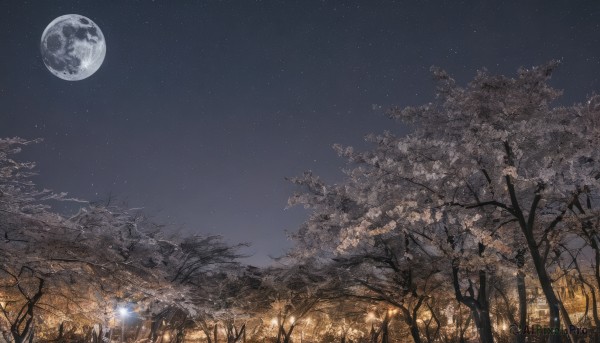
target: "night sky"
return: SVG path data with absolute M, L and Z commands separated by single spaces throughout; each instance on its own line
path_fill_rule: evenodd
M 461 83 L 467 82 L 483 66 L 493 72 L 513 75 L 518 67 L 537 65 L 556 58 L 563 61 L 551 84 L 565 90 L 564 104 L 575 102 L 600 89 L 600 1 L 254 1 L 246 0 L 230 1 L 0 1 L 0 137 L 44 138 L 44 142 L 27 149 L 21 158 L 38 162 L 38 184 L 83 199 L 102 200 L 112 196 L 132 207 L 144 207 L 147 215 L 184 232 L 223 234 L 229 242 L 250 242 L 250 264 L 268 264 L 268 255 L 280 255 L 291 243 L 285 234 L 299 225 L 308 213 L 299 208 L 285 210 L 287 198 L 295 189 L 284 179 L 310 169 L 330 182 L 341 181 L 344 162 L 330 149 L 333 143 L 361 146 L 364 134 L 389 130 L 402 134 L 403 128 L 385 117 L 379 107 L 415 105 L 433 100 L 433 86 L 428 68 L 434 64 L 447 70 Z M 85 15 L 99 25 L 107 41 L 107 54 L 101 69 L 88 79 L 69 83 L 52 75 L 43 64 L 39 48 L 42 31 L 55 17 L 71 13 Z

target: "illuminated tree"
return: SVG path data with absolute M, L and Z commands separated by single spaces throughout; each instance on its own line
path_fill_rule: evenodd
M 440 326 L 437 310 L 432 307 L 435 303 L 434 299 L 446 281 L 440 273 L 439 263 L 444 263 L 445 256 L 440 255 L 440 250 L 431 242 L 422 242 L 416 237 L 432 236 L 425 230 L 417 231 L 416 226 L 412 231 L 398 229 L 398 220 L 393 220 L 390 216 L 382 215 L 381 210 L 402 200 L 394 195 L 381 191 L 377 192 L 371 187 L 375 183 L 367 182 L 368 176 L 348 180 L 344 185 L 327 186 L 310 172 L 300 177 L 291 180 L 304 189 L 289 200 L 291 205 L 302 204 L 314 210 L 309 221 L 305 223 L 294 237 L 298 243 L 293 253 L 299 258 L 317 258 L 323 260 L 330 260 L 328 268 L 339 270 L 338 274 L 343 279 L 342 288 L 338 291 L 345 296 L 360 300 L 381 302 L 398 310 L 398 315 L 407 327 L 414 342 L 421 342 L 423 337 L 428 337 L 421 329 L 431 330 L 431 324 L 438 329 L 431 334 L 438 335 Z M 388 342 L 387 326 L 388 321 L 387 313 L 378 334 L 384 342 Z M 419 321 L 426 312 L 431 320 L 428 327 L 420 326 Z M 381 204 L 375 211 L 370 204 Z
M 382 149 L 392 152 L 385 161 L 380 161 L 386 170 L 398 168 L 396 175 L 420 184 L 415 199 L 430 199 L 447 216 L 438 222 L 446 224 L 472 225 L 476 230 L 470 229 L 479 239 L 479 243 L 494 245 L 495 250 L 503 252 L 504 248 L 495 242 L 502 241 L 516 256 L 522 249 L 528 252 L 550 310 L 549 327 L 558 329 L 561 304 L 552 286 L 551 271 L 557 267 L 550 255 L 560 250 L 560 244 L 564 239 L 566 220 L 582 199 L 598 193 L 598 151 L 593 148 L 599 141 L 598 109 L 589 104 L 566 107 L 551 107 L 551 103 L 561 94 L 547 85 L 547 81 L 557 65 L 555 62 L 528 70 L 522 69 L 516 79 L 479 73 L 467 88 L 459 88 L 444 71 L 434 71 L 439 83 L 439 102 L 421 107 L 391 110 L 391 116 L 417 125 L 415 132 L 407 137 L 399 139 L 388 136 L 378 137 Z
M 313 190 L 296 195 L 291 201 L 317 209 L 296 236 L 307 254 L 314 252 L 314 246 L 330 245 L 329 258 L 343 250 L 374 246 L 377 237 L 389 235 L 405 236 L 425 253 L 435 257 L 444 257 L 449 266 L 457 300 L 470 308 L 483 342 L 493 342 L 493 332 L 489 316 L 490 280 L 497 276 L 497 268 L 510 261 L 513 271 L 527 263 L 531 263 L 550 309 L 549 328 L 560 328 L 561 304 L 553 287 L 551 273 L 556 270 L 562 243 L 567 239 L 569 218 L 583 216 L 585 199 L 597 199 L 600 161 L 596 147 L 600 142 L 600 107 L 595 96 L 585 104 L 566 107 L 551 107 L 561 93 L 551 88 L 547 82 L 557 64 L 553 62 L 543 66 L 520 70 L 516 78 L 490 75 L 483 71 L 465 88 L 459 87 L 444 71 L 433 69 L 438 86 L 438 100 L 420 107 L 394 108 L 389 113 L 391 117 L 412 125 L 412 133 L 399 138 L 389 133 L 367 136 L 376 146 L 373 150 L 356 153 L 353 148 L 336 146 L 337 151 L 354 163 L 344 184 L 328 186 L 311 177 L 302 182 Z M 521 271 L 517 276 L 517 284 L 525 280 Z
M 179 239 L 177 245 L 177 249 L 170 257 L 173 268 L 169 275 L 169 279 L 175 286 L 185 286 L 187 292 L 184 296 L 189 304 L 187 320 L 196 322 L 204 332 L 209 343 L 218 341 L 218 327 L 219 323 L 225 326 L 228 342 L 238 342 L 245 334 L 245 310 L 251 312 L 252 306 L 248 299 L 254 296 L 253 292 L 258 282 L 249 269 L 244 269 L 239 260 L 243 255 L 239 254 L 239 249 L 247 244 L 230 245 L 224 242 L 221 236 L 202 236 L 198 235 Z M 154 321 L 161 323 L 162 319 L 157 317 Z M 240 327 L 235 326 L 241 321 Z
M 3 298 L 0 310 L 9 327 L 15 343 L 31 340 L 38 327 L 55 323 L 57 327 L 67 320 L 90 327 L 95 323 L 107 323 L 117 305 L 117 300 L 143 302 L 150 300 L 173 305 L 178 293 L 166 279 L 169 256 L 164 253 L 163 247 L 172 243 L 162 240 L 156 232 L 145 231 L 142 218 L 117 208 L 93 205 L 84 206 L 75 214 L 69 217 L 56 213 L 51 206 L 53 201 L 68 201 L 63 194 L 56 194 L 46 190 L 39 191 L 29 179 L 34 164 L 17 162 L 10 155 L 19 152 L 19 147 L 29 143 L 19 139 L 0 140 L 0 210 L 3 214 L 0 218 L 0 233 L 4 238 L 0 243 L 0 294 Z
M 117 317 L 116 308 L 133 303 L 138 314 L 153 320 L 148 337 L 154 340 L 166 333 L 176 341 L 182 341 L 187 329 L 197 320 L 202 322 L 209 318 L 225 323 L 237 342 L 245 329 L 234 329 L 229 316 L 250 309 L 247 292 L 257 281 L 240 266 L 238 249 L 243 245 L 229 246 L 218 236 L 165 237 L 161 228 L 137 213 L 131 213 L 119 207 L 81 202 L 47 190 L 40 191 L 30 180 L 34 164 L 15 161 L 11 157 L 30 142 L 15 138 L 0 140 L 0 233 L 3 238 L 0 243 L 0 310 L 15 342 L 32 339 L 34 332 L 42 332 L 47 337 L 51 326 L 57 327 L 57 338 L 63 339 L 65 323 L 72 323 L 79 329 L 96 327 L 95 338 Z M 71 202 L 69 208 L 80 208 L 76 213 L 69 215 L 59 213 L 51 206 L 58 201 Z M 45 330 L 33 329 L 37 326 Z
M 279 260 L 280 266 L 264 268 L 261 276 L 262 284 L 260 293 L 263 298 L 268 301 L 267 307 L 261 314 L 265 326 L 269 326 L 268 334 L 275 338 L 275 343 L 288 343 L 292 342 L 292 336 L 298 327 L 306 323 L 306 319 L 313 313 L 329 306 L 344 295 L 339 292 L 341 280 L 334 270 L 323 268 L 316 261 L 306 260 L 300 260 L 287 256 Z

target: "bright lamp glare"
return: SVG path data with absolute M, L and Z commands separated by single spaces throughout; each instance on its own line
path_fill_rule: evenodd
M 125 308 L 119 308 L 118 311 L 120 315 L 120 316 L 125 317 L 128 315 L 128 310 Z

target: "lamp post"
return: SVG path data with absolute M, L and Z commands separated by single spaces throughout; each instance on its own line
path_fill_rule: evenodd
M 120 313 L 122 323 L 121 334 L 121 343 L 124 343 L 124 339 L 125 323 L 125 318 L 127 317 L 128 313 L 128 312 L 127 308 L 123 307 L 122 307 L 118 309 L 119 315 Z

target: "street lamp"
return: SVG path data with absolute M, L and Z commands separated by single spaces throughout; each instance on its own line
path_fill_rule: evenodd
M 125 319 L 128 315 L 129 314 L 127 308 L 123 307 L 120 307 L 118 310 L 119 314 L 121 317 L 122 324 L 121 337 L 121 343 L 124 343 L 124 339 L 125 323 Z

